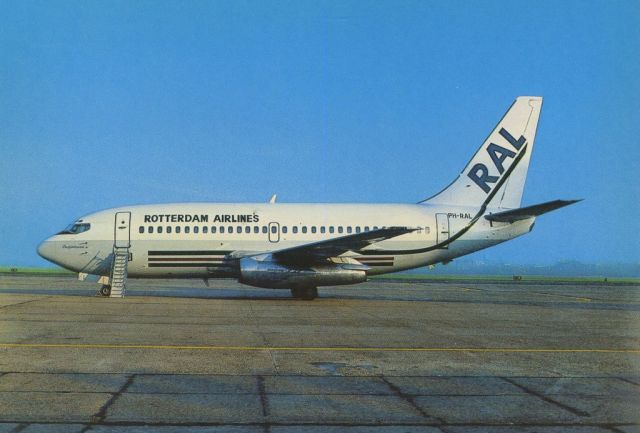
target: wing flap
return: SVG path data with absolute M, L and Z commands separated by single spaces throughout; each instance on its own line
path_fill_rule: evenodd
M 497 222 L 507 222 L 512 223 L 516 221 L 522 220 L 541 215 L 552 211 L 575 203 L 582 200 L 555 200 L 548 202 L 539 204 L 492 214 L 485 215 L 485 218 L 490 221 Z

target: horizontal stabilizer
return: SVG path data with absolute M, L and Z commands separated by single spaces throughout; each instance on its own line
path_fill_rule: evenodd
M 511 223 L 517 221 L 522 220 L 541 215 L 548 212 L 573 204 L 582 200 L 557 200 L 512 210 L 485 215 L 485 218 L 490 221 L 499 222 L 507 222 Z

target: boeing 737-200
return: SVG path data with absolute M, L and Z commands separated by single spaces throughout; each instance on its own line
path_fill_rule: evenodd
M 267 203 L 189 203 L 128 206 L 101 211 L 84 216 L 39 245 L 38 252 L 43 258 L 82 275 L 101 279 L 103 295 L 122 296 L 127 276 L 135 278 L 198 278 L 206 280 L 217 277 L 236 278 L 246 285 L 276 289 L 290 289 L 294 297 L 309 299 L 317 297 L 317 287 L 362 283 L 371 275 L 389 273 L 441 263 L 515 238 L 531 231 L 537 216 L 573 203 L 578 200 L 557 200 L 521 208 L 521 200 L 542 104 L 542 97 L 518 97 L 457 178 L 441 192 L 416 204 L 297 204 Z

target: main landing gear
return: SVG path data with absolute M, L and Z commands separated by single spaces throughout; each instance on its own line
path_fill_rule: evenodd
M 102 286 L 99 290 L 98 294 L 101 296 L 105 297 L 109 297 L 111 292 L 111 286 L 109 285 L 102 285 Z
M 318 297 L 318 291 L 316 287 L 303 287 L 299 288 L 292 288 L 291 291 L 292 296 L 297 299 L 308 300 L 312 300 Z

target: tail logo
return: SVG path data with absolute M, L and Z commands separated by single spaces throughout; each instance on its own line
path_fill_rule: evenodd
M 508 158 L 514 158 L 526 142 L 526 139 L 522 136 L 517 140 L 507 131 L 501 127 L 499 133 L 516 151 L 503 147 L 494 143 L 490 143 L 485 149 L 491 159 L 495 168 L 498 172 L 498 175 L 491 175 L 488 167 L 482 163 L 476 163 L 466 175 L 487 194 L 492 190 L 489 184 L 495 184 L 499 179 L 505 170 L 504 163 Z

